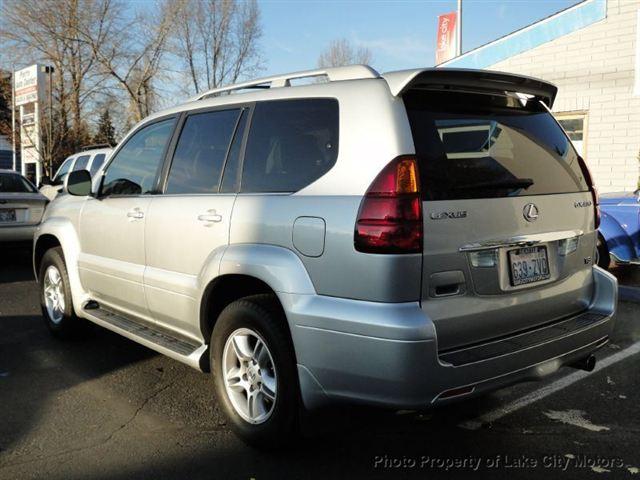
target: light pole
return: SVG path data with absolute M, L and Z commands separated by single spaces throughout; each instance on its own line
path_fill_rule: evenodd
M 12 168 L 15 172 L 17 169 L 16 154 L 15 123 L 15 70 L 16 69 L 12 68 L 11 77 L 12 105 L 11 103 L 12 119 Z
M 53 178 L 53 170 L 52 159 L 53 148 L 52 141 L 53 143 L 52 128 L 52 76 L 55 69 L 51 66 L 46 66 L 45 70 L 48 75 L 48 102 L 49 106 L 48 111 L 48 130 L 47 135 L 48 139 L 47 154 L 48 160 L 47 158 L 48 174 L 49 178 Z

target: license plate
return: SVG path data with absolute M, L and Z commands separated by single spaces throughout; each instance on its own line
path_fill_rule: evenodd
M 511 272 L 511 282 L 513 286 L 528 284 L 548 279 L 550 278 L 549 266 L 546 247 L 528 247 L 509 251 L 508 253 Z
M 15 209 L 0 209 L 0 222 L 15 222 L 16 220 L 16 213 Z

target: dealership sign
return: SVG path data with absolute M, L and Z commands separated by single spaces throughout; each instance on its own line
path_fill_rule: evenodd
M 455 57 L 456 53 L 457 23 L 457 12 L 452 12 L 438 16 L 438 22 L 436 48 L 436 66 Z
M 15 106 L 19 108 L 20 140 L 20 146 L 22 162 L 22 174 L 27 176 L 33 181 L 39 183 L 42 175 L 43 147 L 41 128 L 41 110 L 44 105 L 47 94 L 47 73 L 52 67 L 35 64 L 14 73 L 14 98 Z
M 40 92 L 40 97 L 42 97 L 45 83 L 43 69 L 38 65 L 34 65 L 15 72 L 15 105 L 18 106 L 38 101 Z

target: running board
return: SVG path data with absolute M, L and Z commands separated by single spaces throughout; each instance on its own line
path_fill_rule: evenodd
M 83 310 L 83 316 L 94 323 L 117 333 L 136 342 L 190 366 L 201 371 L 208 371 L 207 355 L 208 345 L 196 343 L 182 338 L 178 338 L 165 331 L 129 318 L 120 313 L 116 313 L 105 309 L 96 304 L 89 303 Z

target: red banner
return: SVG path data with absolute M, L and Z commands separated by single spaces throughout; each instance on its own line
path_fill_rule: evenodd
M 456 40 L 457 18 L 457 12 L 452 12 L 438 16 L 438 23 L 436 49 L 436 65 L 440 64 L 456 56 Z

